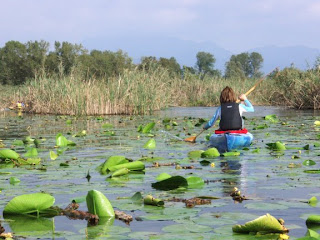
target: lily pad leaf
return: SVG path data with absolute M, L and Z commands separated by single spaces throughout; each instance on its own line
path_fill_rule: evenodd
M 113 125 L 109 123 L 104 123 L 102 126 L 102 128 L 113 128 Z
M 131 198 L 132 201 L 134 202 L 138 202 L 142 201 L 143 198 L 141 192 L 136 192 Z
M 170 174 L 166 173 L 162 173 L 160 174 L 156 177 L 157 182 L 158 181 L 161 181 L 169 178 L 172 177 Z
M 60 147 L 73 146 L 77 145 L 73 142 L 69 140 L 60 133 L 59 132 L 56 136 L 56 145 Z
M 154 183 L 152 183 L 152 187 L 158 190 L 166 190 L 164 191 L 176 189 L 180 187 L 186 187 L 188 186 L 188 182 L 187 181 L 184 177 L 180 176 L 174 176 L 167 179 Z
M 20 179 L 19 179 L 15 177 L 10 177 L 9 182 L 10 184 L 14 185 L 18 183 L 20 183 Z
M 316 197 L 314 196 L 310 198 L 308 202 L 310 206 L 311 205 L 312 206 L 316 206 L 318 201 Z
M 143 126 L 142 133 L 146 133 L 144 134 L 149 133 L 150 133 L 150 131 L 154 128 L 155 124 L 155 122 L 152 122 L 148 123 L 144 128 Z
M 257 233 L 257 232 L 266 234 L 267 233 L 284 233 L 289 231 L 276 219 L 276 218 L 269 214 L 266 214 L 254 220 L 248 222 L 243 225 L 234 225 L 232 228 L 233 232 L 240 233 Z
M 269 121 L 273 123 L 277 123 L 279 120 L 275 114 L 270 114 L 272 115 L 266 115 L 264 118 L 264 119 Z
M 312 169 L 308 170 L 304 170 L 305 173 L 316 174 L 320 174 L 320 169 Z
M 126 156 L 117 155 L 113 155 L 115 156 L 110 156 L 102 165 L 101 169 L 101 173 L 105 174 L 106 173 L 108 168 L 116 165 L 127 163 L 130 162 L 124 157 Z
M 71 136 L 75 137 L 83 137 L 87 135 L 87 134 L 86 130 L 83 130 L 78 132 L 75 134 Z
M 145 169 L 145 164 L 143 162 L 139 161 L 133 161 L 135 162 L 130 162 L 109 167 L 108 170 L 112 172 L 123 168 L 126 168 L 131 171 L 141 171 Z
M 90 213 L 98 215 L 100 217 L 114 217 L 115 215 L 114 210 L 110 202 L 104 194 L 99 191 L 95 190 L 90 190 L 87 195 L 86 197 L 86 201 L 88 210 Z
M 10 149 L 3 149 L 1 150 L 0 151 L 0 159 L 12 159 L 16 160 L 20 157 L 19 154 L 14 151 Z
M 150 139 L 145 143 L 144 148 L 147 149 L 155 149 L 156 147 L 156 143 L 155 139 L 151 138 L 153 139 Z
M 275 151 L 279 151 L 286 150 L 285 144 L 281 143 L 283 142 L 278 141 L 274 143 L 268 143 L 266 144 L 268 149 L 275 150 Z
M 188 188 L 200 188 L 204 186 L 204 180 L 202 178 L 194 176 L 190 176 L 186 178 L 188 183 Z
M 320 215 L 312 215 L 308 216 L 308 217 L 306 221 L 307 226 L 308 225 L 311 224 L 309 225 L 314 224 L 320 224 Z
M 125 175 L 129 173 L 129 169 L 127 168 L 121 168 L 117 170 L 110 176 L 113 177 L 117 177 Z
M 21 140 L 14 140 L 12 144 L 12 145 L 17 146 L 23 146 L 24 144 L 25 143 Z
M 238 151 L 232 151 L 230 152 L 226 152 L 221 154 L 221 156 L 225 157 L 234 156 L 240 156 L 240 152 Z
M 312 160 L 305 160 L 303 163 L 304 166 L 311 166 L 316 164 L 316 162 Z
M 24 165 L 35 165 L 40 163 L 41 159 L 42 158 L 27 158 L 29 159 L 18 158 L 17 160 L 19 164 Z
M 188 154 L 188 157 L 191 158 L 200 158 L 202 153 L 205 151 L 203 150 L 192 150 L 194 151 L 190 151 Z
M 53 160 L 57 159 L 58 155 L 53 151 L 50 151 L 50 159 Z
M 201 157 L 206 158 L 210 158 L 219 157 L 220 155 L 219 150 L 218 152 L 217 148 L 210 148 L 208 149 L 202 153 L 201 152 Z
M 308 236 L 316 239 L 320 239 L 320 234 L 315 231 L 311 229 L 308 229 L 307 234 L 306 232 L 306 236 Z
M 38 156 L 38 153 L 37 148 L 30 148 L 25 155 L 25 157 L 34 157 Z
M 5 207 L 3 211 L 5 215 L 6 214 L 25 214 L 38 213 L 38 215 L 41 211 L 46 209 L 50 207 L 54 204 L 55 200 L 55 198 L 49 194 L 43 193 L 34 193 L 30 194 L 26 194 L 15 197 L 11 200 L 9 202 Z

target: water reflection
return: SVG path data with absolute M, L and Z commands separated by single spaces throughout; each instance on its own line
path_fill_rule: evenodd
M 254 106 L 256 112 L 250 113 L 250 117 L 263 117 L 267 115 L 274 114 L 280 117 L 305 116 L 320 116 L 320 110 L 315 110 L 311 109 L 305 110 L 299 110 L 288 108 L 283 107 L 265 106 Z M 173 107 L 159 112 L 158 114 L 162 116 L 175 117 L 186 117 L 207 118 L 211 118 L 216 110 L 217 107 Z

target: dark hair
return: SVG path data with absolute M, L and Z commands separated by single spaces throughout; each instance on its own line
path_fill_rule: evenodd
M 235 93 L 231 87 L 227 86 L 222 90 L 220 97 L 220 103 L 235 102 L 236 102 L 237 98 Z

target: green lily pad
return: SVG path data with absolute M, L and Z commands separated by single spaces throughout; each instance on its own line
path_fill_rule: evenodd
M 144 148 L 147 149 L 155 149 L 156 147 L 156 143 L 155 139 L 152 138 L 150 139 L 145 143 Z
M 230 152 L 226 152 L 221 154 L 221 156 L 225 157 L 234 156 L 240 156 L 240 152 L 238 151 L 232 151 Z
M 142 133 L 147 134 L 145 133 L 150 133 L 150 131 L 154 128 L 155 124 L 155 122 L 151 122 L 149 123 L 144 127 L 142 129 Z
M 113 125 L 109 123 L 104 123 L 102 126 L 102 128 L 113 128 Z
M 248 222 L 243 225 L 234 225 L 232 228 L 233 232 L 240 233 L 251 233 L 251 232 L 255 233 L 259 232 L 260 233 L 283 233 L 288 231 L 284 226 L 280 224 L 278 220 L 271 215 L 270 214 L 266 214 L 254 220 Z
M 265 144 L 269 147 L 266 147 L 272 150 L 279 151 L 286 150 L 286 148 L 284 144 L 282 142 L 278 141 L 274 143 L 269 143 Z
M 178 176 L 174 176 L 167 179 L 154 183 L 152 183 L 152 187 L 158 190 L 166 190 L 164 191 L 176 189 L 180 187 L 186 187 L 188 186 L 188 182 L 184 177 Z
M 111 204 L 105 195 L 99 191 L 95 190 L 90 190 L 87 195 L 86 197 L 86 201 L 88 210 L 90 213 L 98 215 L 100 217 L 114 217 L 115 215 L 114 210 Z
M 57 159 L 58 155 L 53 151 L 50 151 L 49 156 L 50 154 L 50 159 L 53 160 Z
M 16 160 L 20 157 L 19 154 L 14 151 L 10 149 L 3 149 L 1 150 L 0 151 L 0 159 L 12 159 Z
M 279 122 L 279 120 L 275 114 L 270 114 L 272 115 L 266 115 L 264 118 L 264 119 L 269 121 L 273 123 L 275 123 Z
M 206 158 L 210 158 L 219 157 L 220 155 L 219 150 L 218 152 L 217 148 L 210 148 L 208 149 L 202 153 L 201 152 L 201 157 Z
M 195 150 L 188 152 L 188 157 L 191 158 L 200 158 L 202 153 L 205 151 L 203 150 Z
M 37 148 L 30 148 L 25 155 L 25 157 L 34 157 L 38 156 L 38 153 Z
M 25 214 L 38 213 L 52 206 L 55 201 L 55 198 L 49 194 L 43 193 L 34 193 L 30 194 L 26 194 L 15 197 L 11 200 L 9 202 L 5 207 L 3 211 L 5 215 L 6 214 Z
M 169 178 L 172 177 L 170 174 L 166 173 L 162 173 L 160 174 L 156 177 L 157 182 L 158 181 L 161 181 Z
M 305 160 L 303 163 L 304 166 L 311 166 L 316 164 L 316 162 L 312 160 Z
M 125 175 L 129 173 L 129 169 L 127 168 L 121 168 L 117 170 L 113 172 L 114 173 L 110 176 L 114 178 L 115 177 L 117 177 Z
M 320 215 L 314 215 L 316 214 L 308 216 L 307 221 L 306 219 L 306 224 L 320 224 Z
M 124 157 L 126 156 L 121 156 L 113 155 L 115 156 L 110 156 L 102 165 L 101 169 L 101 173 L 103 173 L 105 174 L 109 168 L 114 166 L 130 162 Z
M 305 170 L 302 172 L 306 173 L 315 174 L 320 174 L 320 169 L 311 169 L 309 170 Z
M 10 177 L 9 182 L 10 184 L 14 185 L 18 183 L 20 183 L 20 179 L 19 179 L 15 177 Z
M 186 178 L 186 179 L 188 183 L 188 188 L 202 188 L 204 185 L 204 180 L 202 178 L 194 176 L 190 176 Z
M 69 140 L 60 133 L 59 132 L 56 136 L 56 145 L 60 147 L 73 146 L 77 145 L 73 142 Z
M 139 161 L 135 161 L 131 162 L 120 164 L 113 166 L 108 167 L 108 170 L 112 172 L 118 170 L 122 168 L 126 168 L 131 171 L 143 171 L 145 168 L 145 164 L 143 162 Z
M 141 192 L 136 192 L 131 198 L 132 201 L 134 202 L 138 202 L 142 201 L 143 198 Z

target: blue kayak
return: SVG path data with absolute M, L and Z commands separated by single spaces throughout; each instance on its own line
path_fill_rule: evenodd
M 249 132 L 245 134 L 232 133 L 214 134 L 213 133 L 210 137 L 210 147 L 214 147 L 218 149 L 220 153 L 221 152 L 225 152 L 234 150 L 239 149 L 250 146 L 253 140 L 253 135 Z

